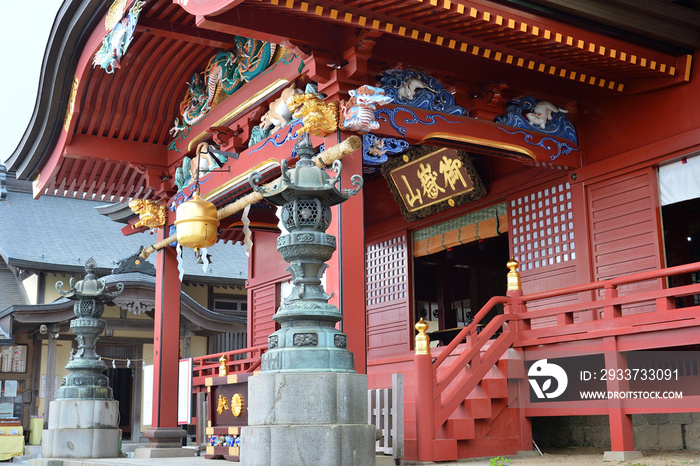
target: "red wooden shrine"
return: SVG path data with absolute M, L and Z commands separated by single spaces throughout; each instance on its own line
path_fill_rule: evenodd
M 111 75 L 92 61 L 106 34 L 104 25 L 83 20 L 86 40 L 71 37 L 79 57 L 64 68 L 59 80 L 65 88 L 50 115 L 56 125 L 33 126 L 9 162 L 20 177 L 34 178 L 36 195 L 79 196 L 113 201 L 138 197 L 171 207 L 192 193 L 192 183 L 178 191 L 175 181 L 203 141 L 230 155 L 220 168 L 200 175 L 200 195 L 220 208 L 251 192 L 247 175 L 256 169 L 270 180 L 278 176 L 281 159 L 291 163 L 297 123 L 281 128 L 249 146 L 285 89 L 313 84 L 325 102 L 349 102 L 351 94 L 365 85 L 394 89 L 393 101 L 375 105 L 373 129 L 339 129 L 312 137 L 313 145 L 329 148 L 353 135 L 368 134 L 400 149 L 368 143 L 343 158 L 344 173 L 364 173 L 365 187 L 334 211 L 330 231 L 337 236 L 338 249 L 326 274 L 326 288 L 344 315 L 343 328 L 359 372 L 368 374 L 370 388 L 389 387 L 392 373 L 404 373 L 405 458 L 426 461 L 501 455 L 532 449 L 531 419 L 543 416 L 608 415 L 612 452 L 634 451 L 631 414 L 700 411 L 696 394 L 666 403 L 637 403 L 631 400 L 603 405 L 584 401 L 532 403 L 524 368 L 534 361 L 569 354 L 604 354 L 603 369 L 629 369 L 624 352 L 661 349 L 692 350 L 700 343 L 696 277 L 700 267 L 691 247 L 699 222 L 660 202 L 659 166 L 689 159 L 700 150 L 700 72 L 693 63 L 700 41 L 690 26 L 700 13 L 661 2 L 624 14 L 615 0 L 601 17 L 564 14 L 546 0 L 541 10 L 526 10 L 504 2 L 477 1 L 263 0 L 151 0 L 142 5 L 130 46 Z M 246 219 L 239 213 L 221 220 L 219 241 L 244 241 L 243 223 L 250 220 L 253 248 L 248 264 L 248 359 L 230 359 L 232 372 L 252 372 L 274 326 L 272 319 L 289 276 L 275 248 L 278 231 L 274 209 L 255 203 Z M 157 252 L 158 287 L 156 321 L 153 441 L 176 426 L 174 392 L 160 389 L 176 383 L 177 374 L 159 367 L 176 367 L 178 348 L 178 311 L 168 298 L 178 286 L 175 252 L 169 246 Z M 244 77 L 229 96 L 207 81 L 199 102 L 194 97 L 192 74 L 211 70 L 218 51 L 242 49 L 235 62 Z M 446 188 L 459 153 L 473 184 L 453 196 Z M 426 354 L 415 354 L 414 325 L 422 316 L 436 345 Z M 269 62 L 255 75 L 247 39 L 271 43 Z M 205 391 L 204 377 L 214 375 L 219 354 L 195 365 L 195 387 Z M 451 95 L 450 105 L 416 107 L 419 96 Z M 509 258 L 519 262 L 520 285 L 506 289 Z M 176 215 L 169 211 L 158 238 L 167 238 Z M 653 18 L 656 23 L 644 35 L 632 29 L 636 24 Z M 412 161 L 416 177 L 403 179 L 398 169 Z M 427 178 L 445 194 L 433 203 Z M 485 189 L 479 196 L 470 194 L 479 182 Z M 690 192 L 691 211 L 700 192 Z M 570 131 L 549 130 L 555 123 Z

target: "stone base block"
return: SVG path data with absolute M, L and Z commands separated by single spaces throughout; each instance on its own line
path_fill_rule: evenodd
M 640 451 L 604 451 L 603 461 L 607 462 L 618 461 L 632 461 L 637 460 L 643 457 L 643 453 Z
M 54 400 L 50 402 L 48 430 L 63 429 L 112 429 L 118 427 L 119 418 L 118 401 L 98 400 L 85 400 L 72 399 L 68 400 Z
M 192 448 L 155 448 L 145 447 L 135 449 L 134 454 L 134 458 L 165 458 L 188 457 L 195 457 L 195 450 Z
M 121 435 L 121 430 L 116 428 L 101 429 L 64 428 L 66 429 L 50 429 L 42 431 L 42 458 L 115 458 L 120 457 L 119 442 Z
M 275 425 L 366 424 L 367 420 L 367 377 L 361 374 L 351 373 L 319 372 L 315 373 L 280 373 L 262 374 L 249 378 L 249 402 L 248 425 Z
M 240 454 L 241 464 L 247 466 L 341 465 L 354 466 L 359 465 L 375 465 L 375 455 L 376 427 L 367 424 L 367 377 L 361 374 L 342 372 L 288 373 L 265 373 L 250 378 L 248 382 L 249 405 L 248 426 L 242 428 Z
M 187 436 L 187 432 L 183 429 L 176 427 L 152 427 L 144 431 L 143 434 L 150 442 L 149 448 L 158 449 L 181 449 L 182 445 L 182 439 Z
M 376 457 L 375 446 L 375 427 L 370 425 L 330 424 L 332 425 L 289 425 L 267 426 L 250 426 L 242 428 L 240 463 L 245 466 L 305 466 L 309 465 L 366 466 L 374 466 Z

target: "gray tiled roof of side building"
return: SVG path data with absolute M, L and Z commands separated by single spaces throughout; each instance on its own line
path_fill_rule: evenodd
M 98 213 L 95 208 L 105 203 L 78 199 L 43 196 L 35 200 L 30 193 L 13 191 L 10 186 L 6 202 L 0 202 L 0 255 L 8 264 L 27 269 L 54 271 L 63 271 L 80 274 L 84 272 L 84 263 L 90 257 L 94 258 L 98 266 L 98 271 L 101 275 L 115 267 L 119 261 L 137 252 L 140 246 L 147 246 L 158 241 L 156 236 L 146 233 L 124 236 L 121 231 L 122 225 Z M 217 243 L 207 250 L 213 259 L 206 273 L 197 262 L 191 249 L 183 251 L 185 280 L 223 283 L 227 279 L 245 280 L 247 276 L 247 258 L 242 245 Z M 155 253 L 148 260 L 155 264 Z

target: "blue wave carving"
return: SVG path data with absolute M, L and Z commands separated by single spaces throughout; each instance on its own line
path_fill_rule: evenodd
M 558 141 L 551 137 L 543 137 L 537 142 L 534 141 L 532 134 L 518 130 L 511 132 L 504 128 L 499 126 L 498 128 L 511 135 L 518 134 L 523 134 L 525 142 L 531 145 L 538 146 L 548 150 L 556 151 L 556 153 L 550 155 L 550 160 L 556 160 L 561 155 L 567 155 L 573 150 L 578 151 L 578 148 L 574 148 L 563 142 Z M 551 143 L 553 144 L 546 144 Z
M 392 138 L 380 138 L 370 133 L 363 135 L 362 144 L 363 168 L 363 173 L 370 174 L 378 171 L 380 166 L 389 159 L 387 154 L 397 154 L 406 150 L 409 146 L 408 142 L 404 140 Z
M 397 112 L 404 111 L 412 115 L 413 119 L 405 118 L 402 122 L 407 125 L 411 124 L 420 123 L 427 125 L 436 125 L 436 118 L 440 118 L 448 123 L 457 124 L 463 122 L 457 121 L 451 121 L 442 115 L 438 114 L 432 114 L 426 115 L 425 120 L 421 120 L 411 108 L 401 107 L 396 107 L 389 109 L 385 108 L 379 109 L 374 112 L 376 120 L 387 121 L 400 134 L 405 137 L 406 135 L 406 128 L 397 124 L 395 117 Z M 381 115 L 386 114 L 386 118 Z
M 393 103 L 455 115 L 468 116 L 467 110 L 455 103 L 455 98 L 440 82 L 437 78 L 428 75 L 421 71 L 410 69 L 406 70 L 386 70 L 378 78 L 379 86 L 385 90 L 385 94 L 393 99 Z
M 388 160 L 388 154 L 397 154 L 407 149 L 409 145 L 407 141 L 391 138 L 380 138 L 370 133 L 366 133 L 363 137 L 362 145 L 363 149 L 363 163 L 375 166 L 379 166 Z
M 167 208 L 173 212 L 176 212 L 177 207 L 181 204 L 192 198 L 193 195 L 197 189 L 197 187 L 194 183 L 185 187 L 178 192 L 173 198 L 173 199 Z M 211 174 L 204 177 L 200 178 L 199 183 L 200 186 L 206 183 L 211 178 Z
M 577 145 L 577 134 L 573 124 L 569 121 L 564 112 L 551 112 L 551 120 L 543 120 L 544 128 L 537 124 L 532 123 L 526 115 L 533 113 L 537 105 L 540 101 L 531 96 L 527 96 L 509 101 L 507 105 L 507 113 L 497 116 L 493 121 L 506 125 L 531 131 L 536 131 L 541 133 L 566 139 Z
M 301 119 L 296 119 L 291 121 L 289 125 L 286 126 L 287 130 L 286 134 L 282 131 L 278 131 L 271 137 L 267 138 L 263 144 L 259 147 L 249 152 L 251 154 L 261 150 L 267 146 L 270 143 L 276 147 L 279 147 L 288 141 L 293 140 L 298 138 L 298 136 L 294 130 L 297 126 L 303 126 Z

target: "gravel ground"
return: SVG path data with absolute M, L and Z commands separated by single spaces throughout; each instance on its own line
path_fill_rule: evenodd
M 525 465 L 565 465 L 569 464 L 588 465 L 598 465 L 615 466 L 619 465 L 650 466 L 665 466 L 700 465 L 700 451 L 687 450 L 677 451 L 644 451 L 644 457 L 633 461 L 603 462 L 603 449 L 581 447 L 573 447 L 562 449 L 546 449 L 543 456 L 523 457 L 505 457 L 507 461 L 501 462 L 505 466 L 510 465 L 514 466 Z M 499 463 L 492 463 L 490 459 L 483 459 L 463 460 L 457 463 L 447 463 L 452 464 L 478 466 L 485 466 L 498 465 Z

